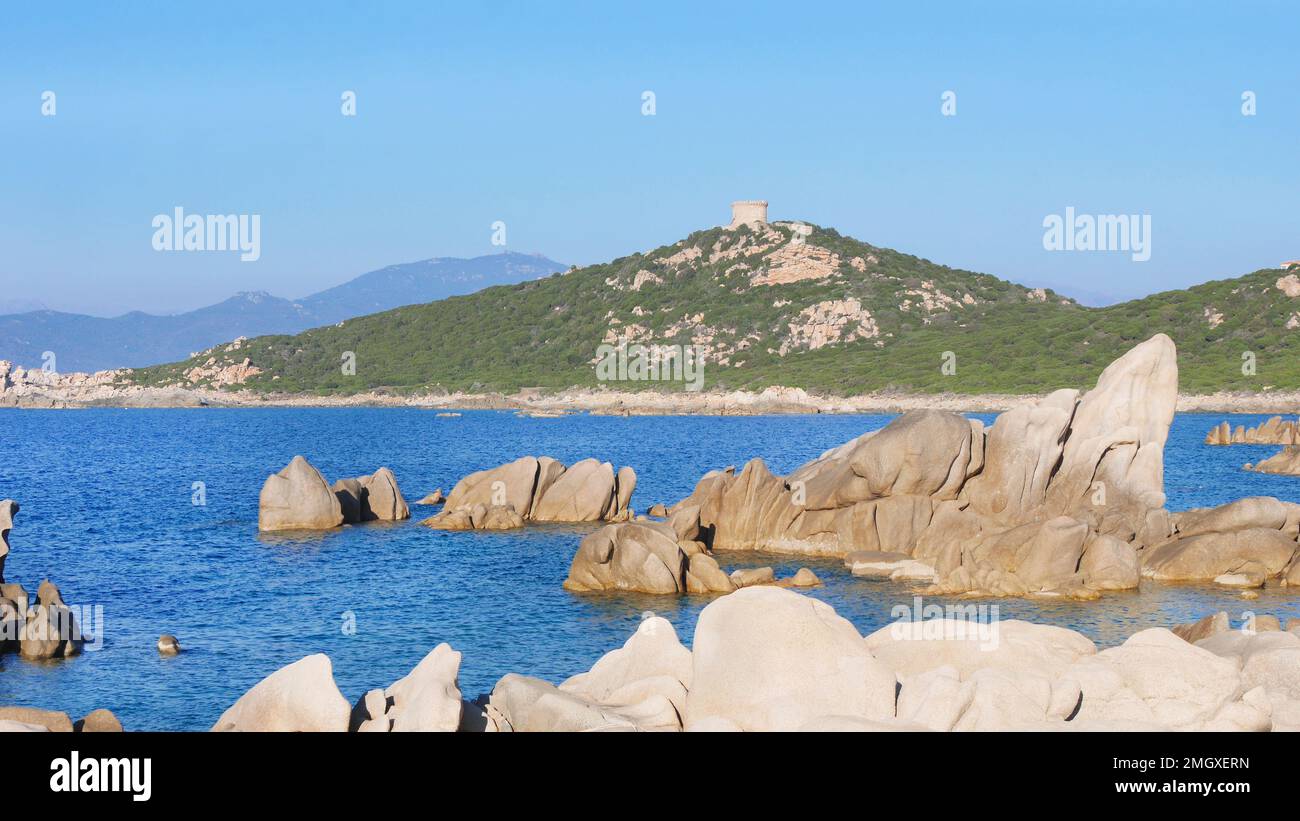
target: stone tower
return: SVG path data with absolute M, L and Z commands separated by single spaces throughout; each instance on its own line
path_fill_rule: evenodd
M 768 203 L 762 200 L 741 200 L 732 203 L 732 221 L 729 228 L 734 228 L 743 224 L 766 224 Z

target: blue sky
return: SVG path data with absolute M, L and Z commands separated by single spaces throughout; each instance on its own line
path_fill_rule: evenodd
M 510 248 L 582 265 L 652 248 L 727 219 L 731 199 L 766 198 L 773 219 L 798 218 L 939 262 L 1071 292 L 1124 298 L 1235 275 L 1300 257 L 1300 9 L 1293 4 L 1093 3 L 832 4 L 694 3 L 290 4 L 40 4 L 4 10 L 0 37 L 0 304 L 33 299 L 54 308 L 107 315 L 135 308 L 159 312 L 191 309 L 248 289 L 299 297 L 387 264 L 430 257 L 491 254 L 491 223 L 505 220 Z M 262 252 L 258 262 L 240 262 L 237 254 L 154 252 L 151 219 L 178 206 L 195 213 L 261 214 Z M 1139 264 L 1123 253 L 1049 253 L 1042 248 L 1043 218 L 1071 206 L 1081 213 L 1151 214 L 1152 258 Z M 357 92 L 357 117 L 340 115 L 342 91 Z M 40 116 L 44 90 L 57 93 L 57 116 Z M 957 117 L 941 116 L 941 94 L 957 93 Z M 1241 93 L 1257 94 L 1257 116 L 1241 116 Z M 644 90 L 656 93 L 657 115 L 641 116 Z

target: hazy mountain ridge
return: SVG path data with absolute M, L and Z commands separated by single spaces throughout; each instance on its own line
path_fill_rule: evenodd
M 219 303 L 176 315 L 156 315 L 135 311 L 111 319 L 44 309 L 0 316 L 0 358 L 27 367 L 41 367 L 45 351 L 52 351 L 59 371 L 93 371 L 123 367 L 140 367 L 187 358 L 197 352 L 241 336 L 294 333 L 352 317 L 405 305 L 426 302 L 496 284 L 517 282 L 562 270 L 565 266 L 538 255 L 502 253 L 468 259 L 438 258 L 390 266 L 360 275 L 350 281 L 295 301 L 262 292 L 241 292 Z

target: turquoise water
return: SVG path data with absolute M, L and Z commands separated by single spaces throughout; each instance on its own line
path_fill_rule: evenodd
M 447 533 L 416 525 L 431 509 L 414 506 L 411 522 L 357 526 L 313 537 L 260 537 L 256 529 L 258 491 L 266 476 L 301 452 L 331 480 L 392 467 L 409 501 L 439 486 L 446 491 L 466 473 L 529 454 L 550 455 L 569 463 L 591 455 L 637 469 L 636 510 L 684 497 L 704 471 L 761 456 L 780 474 L 857 434 L 886 425 L 890 416 L 650 417 L 573 416 L 538 420 L 488 410 L 445 419 L 423 409 L 348 409 L 0 410 L 0 496 L 21 502 L 4 575 L 31 590 L 48 575 L 71 604 L 104 606 L 103 648 L 66 661 L 31 663 L 10 654 L 0 657 L 0 702 L 64 710 L 76 717 L 100 706 L 112 709 L 129 729 L 205 729 L 248 687 L 283 664 L 315 651 L 330 654 L 339 686 L 349 699 L 403 676 L 433 645 L 445 640 L 464 653 L 460 682 L 467 696 L 485 692 L 507 671 L 557 680 L 587 669 L 600 655 L 624 642 L 647 609 L 671 619 L 687 643 L 697 614 L 710 598 L 567 593 L 560 587 L 584 528 L 551 526 L 504 533 Z M 1141 593 L 1111 594 L 1100 602 L 1066 604 L 992 599 L 1001 616 L 1050 622 L 1082 631 L 1101 644 L 1115 644 L 1139 628 L 1191 620 L 1219 608 L 1300 617 L 1300 594 L 1265 591 L 1257 602 L 1214 588 L 1147 585 Z M 1241 472 L 1240 466 L 1274 452 L 1271 446 L 1207 447 L 1201 440 L 1222 415 L 1179 415 L 1166 451 L 1166 488 L 1171 509 L 1213 505 L 1257 493 L 1300 502 L 1300 479 Z M 812 591 L 867 633 L 888 622 L 892 607 L 913 603 L 909 587 L 853 577 L 837 562 L 720 553 L 723 567 L 774 565 L 780 577 L 810 565 L 826 584 Z M 160 658 L 153 646 L 161 633 L 175 633 L 186 649 L 178 658 Z M 193 482 L 205 483 L 206 505 L 192 505 Z M 1231 422 L 1252 425 L 1266 417 L 1239 415 Z M 355 633 L 343 630 L 347 612 L 355 616 Z

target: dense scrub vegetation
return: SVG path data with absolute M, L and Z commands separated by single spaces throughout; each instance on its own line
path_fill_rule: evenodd
M 1166 332 L 1178 343 L 1182 391 L 1300 389 L 1300 327 L 1300 297 L 1290 298 L 1275 284 L 1283 272 L 1271 269 L 1102 308 L 1086 308 L 1049 291 L 1036 291 L 984 274 L 953 269 L 814 227 L 794 254 L 798 260 L 831 273 L 772 285 L 756 282 L 780 265 L 775 253 L 801 244 L 791 223 L 756 228 L 702 230 L 673 245 L 537 280 L 375 314 L 289 336 L 260 336 L 227 353 L 221 347 L 185 362 L 138 370 L 132 379 L 149 385 L 191 384 L 186 375 L 194 366 L 249 361 L 262 371 L 245 386 L 264 391 L 343 393 L 381 389 L 396 391 L 511 391 L 527 386 L 554 388 L 598 385 L 593 362 L 602 343 L 618 338 L 654 344 L 703 344 L 708 350 L 705 389 L 755 389 L 779 384 L 841 395 L 887 390 L 918 392 L 1034 392 L 1089 385 L 1106 364 L 1152 333 Z M 851 313 L 829 332 L 837 337 L 819 347 L 808 341 L 815 321 L 800 312 L 817 307 Z M 648 380 L 610 385 L 623 390 L 681 388 Z M 1254 355 L 1256 374 L 1243 373 L 1243 353 Z M 355 353 L 355 375 L 341 367 L 346 352 Z M 941 367 L 949 351 L 957 367 L 946 375 Z

